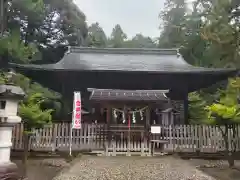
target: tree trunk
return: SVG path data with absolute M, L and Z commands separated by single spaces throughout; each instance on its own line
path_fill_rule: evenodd
M 28 154 L 29 140 L 29 134 L 25 132 L 24 133 L 24 138 L 23 136 L 24 141 L 23 152 L 22 162 L 23 166 L 23 176 L 26 177 L 27 175 L 27 166 Z

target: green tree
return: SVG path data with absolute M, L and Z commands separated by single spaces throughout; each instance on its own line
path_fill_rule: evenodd
M 21 32 L 20 28 L 16 28 L 16 23 L 11 23 L 11 19 L 16 19 L 16 21 L 19 21 L 24 15 L 22 8 L 25 4 L 25 10 L 29 12 L 30 11 L 35 12 L 37 17 L 41 17 L 42 11 L 43 11 L 42 7 L 43 7 L 40 0 L 33 2 L 30 0 L 22 0 L 18 1 L 2 1 L 4 2 L 1 6 L 1 19 L 4 20 L 2 23 L 1 35 L 0 40 L 0 63 L 1 67 L 6 66 L 7 63 L 15 61 L 15 62 L 19 63 L 20 61 L 25 63 L 29 62 L 29 57 L 31 57 L 37 54 L 37 49 L 33 43 L 26 45 L 26 42 L 22 41 Z M 19 5 L 19 9 L 13 14 L 12 8 L 15 4 Z M 21 24 L 26 24 L 25 21 L 20 21 Z M 21 1 L 22 4 L 17 4 Z M 14 26 L 12 25 L 10 24 L 14 24 Z
M 37 48 L 34 44 L 29 44 L 27 47 L 24 43 L 20 38 L 20 34 L 19 31 L 15 30 L 13 30 L 8 33 L 0 38 L 0 55 L 1 57 L 0 62 L 1 60 L 0 64 L 2 67 L 6 67 L 9 62 L 22 63 L 28 63 L 32 60 L 28 58 L 31 57 L 32 57 L 38 53 L 38 49 Z
M 27 95 L 30 96 L 35 95 L 33 94 L 38 94 L 40 93 L 44 99 L 44 100 L 41 105 L 42 108 L 45 109 L 49 109 L 47 108 L 54 109 L 53 113 L 52 113 L 54 117 L 61 111 L 61 98 L 62 98 L 61 94 L 53 91 L 47 88 L 46 88 L 35 82 L 32 82 L 31 79 L 28 78 L 18 73 L 14 79 L 14 83 L 22 88 Z
M 6 28 L 6 21 L 7 23 L 6 19 L 7 7 L 6 9 L 7 5 L 7 1 L 3 1 L 5 0 L 1 1 L 0 2 L 0 30 L 1 36 L 2 36 Z
M 124 42 L 126 41 L 127 37 L 127 36 L 123 31 L 120 25 L 118 24 L 113 28 L 110 39 L 109 40 L 109 46 L 115 48 L 119 48 L 124 47 Z
M 45 101 L 45 99 L 41 93 L 37 93 L 30 95 L 20 104 L 19 109 L 19 115 L 21 116 L 24 127 L 24 151 L 23 162 L 24 168 L 25 170 L 24 175 L 26 175 L 26 171 L 28 154 L 29 141 L 32 134 L 32 130 L 38 128 L 42 128 L 47 124 L 51 123 L 52 118 L 51 114 L 53 110 L 50 109 L 44 110 L 41 108 L 41 104 Z
M 48 108 L 46 108 L 46 104 L 47 104 L 49 100 L 48 98 L 55 97 L 56 99 L 57 95 L 45 88 L 35 83 L 31 83 L 30 79 L 29 79 L 24 76 L 20 74 L 17 74 L 13 79 L 13 83 L 18 86 L 22 87 L 26 94 L 25 99 L 21 102 L 20 103 L 19 107 L 18 112 L 22 120 L 24 126 L 23 137 L 23 144 L 24 142 L 23 148 L 24 148 L 22 160 L 23 162 L 24 170 L 23 175 L 26 176 L 27 169 L 27 165 L 28 153 L 30 137 L 34 132 L 32 131 L 33 129 L 42 128 L 46 125 L 51 123 L 52 119 L 52 114 L 55 110 Z M 6 75 L 7 74 L 2 72 L 1 76 L 0 77 L 0 84 L 5 84 L 7 80 Z
M 239 4 L 236 0 L 232 1 L 224 0 L 215 1 L 209 0 L 198 0 L 194 2 L 192 10 L 188 9 L 184 0 L 179 1 L 173 0 L 168 0 L 165 4 L 164 10 L 161 14 L 163 25 L 159 42 L 159 47 L 170 48 L 179 48 L 185 59 L 191 64 L 199 66 L 212 67 L 221 67 L 238 66 L 239 50 Z
M 20 0 L 18 1 L 13 1 L 9 2 L 5 1 L 4 8 L 5 10 L 8 9 L 4 14 L 0 13 L 6 17 L 1 17 L 1 19 L 6 19 L 6 26 L 2 29 L 2 33 L 0 39 L 0 49 L 1 65 L 5 66 L 10 62 L 24 63 L 28 63 L 33 60 L 33 56 L 37 54 L 40 43 L 36 42 L 37 38 L 37 30 L 40 25 L 45 18 L 45 11 L 43 1 L 39 0 L 35 1 L 31 0 Z M 32 128 L 41 128 L 45 124 L 51 122 L 53 110 L 47 106 L 51 100 L 47 97 L 49 97 L 57 99 L 59 96 L 55 93 L 43 87 L 36 83 L 33 83 L 27 78 L 22 75 L 18 74 L 15 79 L 15 84 L 23 88 L 27 95 L 25 100 L 20 104 L 19 109 L 19 113 L 23 120 L 24 124 L 24 150 L 23 161 L 25 165 L 27 161 L 28 151 L 29 137 L 30 137 Z M 5 83 L 5 73 L 1 71 L 0 83 Z M 53 102 L 57 100 L 52 101 Z
M 124 46 L 124 47 L 133 48 L 156 48 L 156 44 L 150 37 L 146 37 L 141 34 L 137 34 L 130 40 L 125 41 Z
M 15 0 L 10 2 L 6 1 L 4 8 L 6 23 L 4 30 L 3 36 L 0 37 L 0 67 L 6 67 L 9 62 L 20 63 L 55 63 L 61 59 L 66 51 L 68 46 L 78 45 L 82 44 L 87 35 L 87 28 L 85 20 L 85 16 L 72 1 L 65 0 L 60 2 L 56 0 Z M 22 88 L 23 87 L 31 86 L 27 93 L 34 93 L 40 91 L 48 99 L 44 103 L 44 107 L 58 109 L 52 114 L 57 117 L 61 107 L 60 96 L 45 88 L 36 83 L 29 83 L 29 79 L 25 77 L 21 77 L 19 82 Z
M 185 29 L 184 25 L 185 19 L 187 12 L 187 6 L 185 0 L 167 0 L 165 3 L 164 9 L 160 14 L 161 20 L 162 18 L 162 23 L 161 34 L 159 40 L 159 47 L 166 48 L 179 48 L 181 47 L 185 37 Z
M 233 156 L 236 150 L 236 134 L 237 130 L 236 128 L 236 124 L 240 124 L 240 107 L 239 103 L 240 85 L 240 79 L 239 77 L 235 79 L 230 79 L 227 88 L 223 91 L 221 91 L 221 96 L 218 102 L 216 102 L 205 108 L 208 112 L 208 119 L 206 122 L 207 124 L 216 125 L 220 130 L 224 139 L 225 143 L 226 156 L 228 157 L 229 166 L 231 167 L 234 166 L 234 160 Z M 231 139 L 230 141 L 229 143 L 229 139 Z M 231 132 L 230 134 L 228 133 Z
M 12 5 L 10 2 L 9 8 L 8 15 L 13 15 L 18 17 L 15 22 L 15 26 L 11 26 L 12 20 L 15 19 L 11 16 L 9 16 L 8 21 L 8 29 L 4 30 L 7 32 L 0 39 L 0 50 L 1 64 L 7 64 L 8 62 L 23 63 L 28 63 L 33 60 L 28 57 L 31 57 L 38 53 L 37 43 L 29 41 L 26 45 L 26 40 L 25 36 L 20 35 L 23 33 L 17 29 L 24 25 L 18 24 L 19 19 L 25 19 L 29 20 L 29 22 L 34 20 L 40 22 L 43 20 L 42 15 L 45 11 L 43 10 L 44 6 L 43 1 L 39 0 L 35 1 L 29 0 L 21 0 L 19 1 L 12 1 Z M 29 79 L 19 74 L 15 79 L 16 80 L 15 84 L 16 84 L 23 88 L 25 92 L 29 95 L 36 93 L 42 93 L 45 98 L 49 99 L 49 101 L 45 101 L 45 105 L 49 107 L 49 103 L 54 109 L 57 107 L 59 108 L 59 103 L 55 100 L 61 98 L 59 95 L 43 87 L 36 83 L 32 83 Z M 39 17 L 33 20 L 31 16 L 37 16 Z M 4 78 L 4 73 L 1 73 L 3 80 Z M 14 8 L 18 8 L 17 11 L 13 11 Z
M 64 0 L 60 1 L 56 0 L 43 0 L 45 8 L 46 13 L 45 14 L 45 18 L 40 27 L 41 31 L 40 31 L 43 39 L 47 41 L 48 43 L 57 45 L 60 44 L 64 44 L 74 46 L 81 45 L 86 37 L 87 37 L 87 29 L 86 18 L 84 14 L 73 1 L 74 0 Z M 49 32 L 47 33 L 43 33 L 44 31 Z
M 183 24 L 182 30 L 183 28 L 185 37 L 184 38 L 181 44 L 180 51 L 183 56 L 187 62 L 191 64 L 196 66 L 209 67 L 213 66 L 215 59 L 219 60 L 214 51 L 213 53 L 214 47 L 212 47 L 210 42 L 206 41 L 201 35 L 202 32 L 204 27 L 204 23 L 202 19 L 204 13 L 200 9 L 199 1 L 197 1 L 193 3 L 193 10 L 188 12 L 188 13 L 183 20 L 181 24 Z
M 211 44 L 212 50 L 214 46 L 215 56 L 219 59 L 214 61 L 214 66 L 221 67 L 239 67 L 239 61 L 238 61 L 240 57 L 239 53 L 240 47 L 240 23 L 239 18 L 240 16 L 236 13 L 240 3 L 233 2 L 235 1 L 221 0 L 216 1 L 211 1 L 211 6 L 207 8 L 206 12 L 207 12 L 204 16 L 204 28 L 201 34 L 202 37 Z
M 240 2 L 224 0 L 215 1 L 209 0 L 198 0 L 193 3 L 193 7 L 191 11 L 188 9 L 184 0 L 179 1 L 173 0 L 167 0 L 165 6 L 164 11 L 160 14 L 163 21 L 163 26 L 159 42 L 159 47 L 168 48 L 180 48 L 180 52 L 189 63 L 197 66 L 212 67 L 239 67 L 239 50 L 239 12 Z M 191 120 L 195 119 L 200 121 L 201 115 L 198 117 L 194 117 L 193 114 L 199 114 L 199 111 L 204 113 L 203 104 L 211 104 L 214 98 L 219 98 L 219 93 L 212 94 L 219 88 L 226 86 L 222 83 L 206 89 L 196 94 L 189 94 L 189 112 Z
M 34 63 L 54 63 L 60 60 L 63 56 L 68 46 L 75 46 L 82 45 L 85 40 L 87 36 L 87 26 L 85 20 L 86 20 L 85 16 L 78 7 L 74 4 L 72 0 L 65 0 L 61 1 L 53 0 L 15 0 L 8 4 L 8 10 L 6 14 L 8 18 L 6 31 L 20 31 L 20 38 L 25 45 L 30 45 L 34 44 L 39 51 L 35 56 L 29 56 L 32 62 L 34 60 L 40 60 L 38 61 L 34 61 Z
M 99 23 L 93 23 L 93 24 L 89 26 L 88 31 L 88 36 L 86 40 L 86 46 L 91 47 L 98 47 L 102 48 L 107 46 L 107 37 L 104 31 L 99 25 Z
M 207 117 L 207 110 L 206 112 L 205 108 L 207 104 L 207 103 L 201 95 L 201 94 L 197 92 L 192 92 L 194 93 L 190 93 L 188 97 L 189 105 L 188 112 L 189 110 L 189 122 L 192 124 L 202 124 L 203 122 Z

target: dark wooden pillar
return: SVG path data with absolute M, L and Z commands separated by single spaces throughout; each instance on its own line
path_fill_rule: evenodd
M 189 124 L 188 113 L 188 103 L 189 105 L 188 98 L 188 94 L 186 93 L 184 97 L 183 103 L 184 109 L 184 122 L 185 124 Z
M 66 78 L 67 80 L 66 74 L 62 73 L 63 74 L 56 74 L 54 75 L 56 80 L 57 80 L 56 84 L 60 86 L 61 86 L 61 92 L 60 92 L 62 96 L 61 99 L 61 110 L 60 115 L 61 120 L 65 121 L 67 120 L 71 120 L 72 118 L 72 113 L 71 113 L 73 109 L 73 92 L 72 93 L 70 97 L 71 97 L 69 100 L 69 95 L 67 92 L 68 85 L 66 85 Z
M 107 130 L 107 143 L 108 141 L 107 145 L 108 147 L 111 143 L 112 137 L 112 133 L 110 129 L 111 119 L 111 107 L 108 103 L 106 106 L 107 110 L 107 115 L 106 119 L 107 123 L 107 128 L 106 126 Z
M 61 120 L 64 120 L 65 121 L 67 117 L 66 110 L 67 107 L 66 102 L 67 104 L 66 100 L 65 87 L 64 83 L 61 83 L 61 93 L 62 97 L 61 102 L 62 100 L 61 104 L 62 106 L 61 110 L 62 108 L 61 115 Z
M 108 105 L 106 106 L 107 110 L 106 114 L 107 112 L 106 117 L 106 121 L 108 125 L 110 124 L 111 120 L 111 109 L 110 105 Z
M 145 129 L 148 131 L 150 127 L 150 123 L 151 119 L 150 121 L 151 115 L 151 106 L 147 106 L 149 107 L 146 109 L 146 125 Z

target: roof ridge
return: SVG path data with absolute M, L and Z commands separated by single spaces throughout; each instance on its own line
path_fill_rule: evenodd
M 82 47 L 70 46 L 68 52 L 66 53 L 72 53 L 70 52 L 77 53 L 100 53 L 117 54 L 150 54 L 157 55 L 155 54 L 164 55 L 179 55 L 179 53 L 178 49 L 167 49 L 149 48 L 102 48 L 86 47 Z
M 135 90 L 129 89 L 106 89 L 92 88 L 87 88 L 87 90 L 91 92 L 94 91 L 119 91 L 123 92 L 121 91 L 137 92 L 154 92 L 169 93 L 169 90 L 167 89 L 150 90 L 144 89 L 133 89 Z

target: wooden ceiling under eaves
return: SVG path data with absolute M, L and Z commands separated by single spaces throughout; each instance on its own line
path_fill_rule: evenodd
M 166 90 L 127 90 L 107 89 L 100 89 L 88 88 L 88 91 L 91 92 L 90 99 L 90 100 L 99 101 L 149 101 L 168 101 L 168 98 L 166 94 L 170 91 Z

